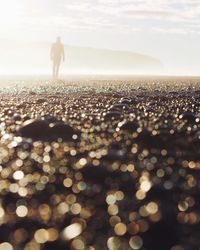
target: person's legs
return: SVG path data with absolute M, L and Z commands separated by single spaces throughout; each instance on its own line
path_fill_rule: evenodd
M 56 73 L 56 78 L 58 78 L 59 74 L 60 63 L 60 59 L 58 59 L 56 63 L 56 70 L 55 75 Z
M 56 72 L 56 60 L 53 60 L 53 66 L 52 77 L 55 78 Z

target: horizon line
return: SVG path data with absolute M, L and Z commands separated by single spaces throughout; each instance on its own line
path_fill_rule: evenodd
M 126 77 L 130 78 L 143 77 L 171 77 L 184 78 L 182 77 L 189 78 L 200 78 L 200 73 L 199 75 L 191 74 L 135 74 L 130 74 L 124 73 L 126 74 L 121 73 L 117 74 L 118 73 L 82 73 L 78 74 L 74 73 L 69 73 L 67 74 L 61 74 L 60 76 L 63 80 L 67 80 L 67 78 L 71 77 L 75 78 L 86 77 L 96 77 L 94 78 L 101 77 Z M 42 78 L 51 78 L 51 74 L 38 74 L 32 73 L 22 74 L 18 73 L 20 74 L 0 74 L 0 79 L 2 80 L 6 79 L 7 80 L 13 80 L 13 78 L 17 77 L 17 78 L 21 77 L 24 78 L 28 77 L 35 78 L 41 77 Z

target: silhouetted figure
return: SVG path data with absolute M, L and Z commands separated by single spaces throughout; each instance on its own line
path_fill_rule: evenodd
M 53 78 L 57 79 L 59 74 L 59 70 L 61 61 L 63 58 L 63 62 L 65 58 L 64 51 L 64 47 L 62 43 L 61 42 L 61 38 L 59 37 L 57 37 L 57 41 L 54 43 L 53 44 L 51 48 L 51 60 L 53 60 Z

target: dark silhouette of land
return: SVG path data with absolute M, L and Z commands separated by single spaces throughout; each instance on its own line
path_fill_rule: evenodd
M 60 65 L 62 58 L 63 60 L 63 62 L 65 57 L 64 52 L 64 47 L 62 43 L 61 42 L 61 38 L 59 37 L 57 37 L 57 39 L 55 43 L 54 42 L 51 48 L 51 59 L 53 62 L 53 78 L 56 79 L 58 78 L 59 74 Z

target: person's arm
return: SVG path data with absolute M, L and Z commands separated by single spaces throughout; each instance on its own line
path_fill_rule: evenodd
M 53 53 L 54 49 L 54 46 L 52 44 L 50 54 L 50 58 L 52 61 L 53 57 L 54 51 Z
M 65 59 L 65 55 L 64 46 L 62 44 L 62 52 L 63 62 Z

